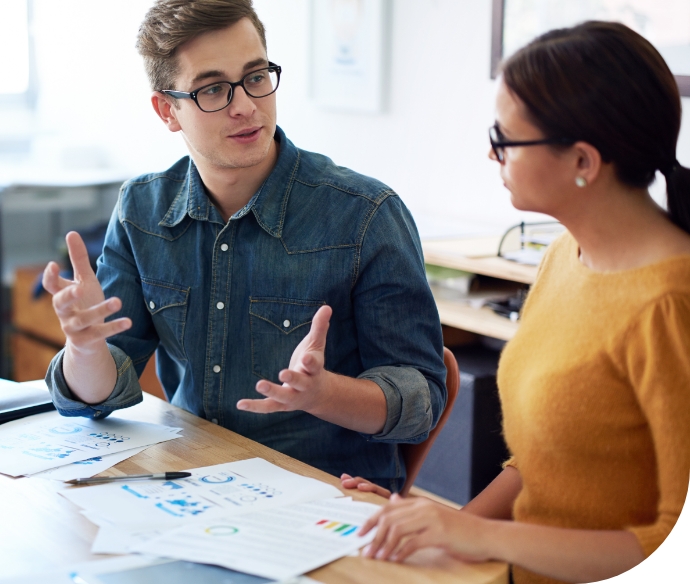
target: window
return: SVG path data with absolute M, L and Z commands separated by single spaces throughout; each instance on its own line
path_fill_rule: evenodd
M 30 22 L 31 24 L 31 0 L 3 0 L 0 4 L 0 67 L 0 106 L 21 106 L 32 108 L 35 102 L 35 77 Z

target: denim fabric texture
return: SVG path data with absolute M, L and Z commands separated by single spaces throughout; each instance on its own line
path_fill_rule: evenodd
M 118 370 L 118 381 L 109 399 L 93 407 L 74 399 L 62 373 L 62 352 L 55 357 L 46 376 L 57 409 L 64 415 L 100 417 L 142 401 L 138 377 L 156 350 L 159 379 L 173 404 L 330 473 L 360 475 L 397 491 L 406 474 L 397 443 L 424 441 L 445 407 L 446 396 L 441 329 L 436 306 L 426 281 L 420 242 L 413 220 L 398 196 L 384 184 L 336 165 L 327 157 L 297 149 L 278 127 L 276 135 L 280 150 L 275 168 L 249 203 L 225 223 L 210 201 L 193 162 L 186 156 L 165 172 L 143 176 L 124 183 L 109 226 L 97 274 L 107 297 L 118 296 L 124 304 L 119 316 L 131 317 L 133 328 L 108 340 Z M 372 380 L 381 387 L 387 402 L 387 420 L 381 434 L 365 435 L 331 424 L 302 411 L 261 415 L 237 410 L 235 404 L 241 398 L 261 398 L 254 386 L 261 377 L 277 382 L 278 372 L 288 366 L 293 350 L 309 331 L 314 313 L 325 303 L 333 308 L 325 355 L 326 369 L 340 374 Z

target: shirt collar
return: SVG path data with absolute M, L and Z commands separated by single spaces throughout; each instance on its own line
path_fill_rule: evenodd
M 278 158 L 272 171 L 258 191 L 247 204 L 232 217 L 235 219 L 241 217 L 252 210 L 261 228 L 274 237 L 281 237 L 289 194 L 299 166 L 300 152 L 277 126 L 275 136 L 279 149 Z M 187 214 L 192 219 L 208 221 L 218 215 L 207 195 L 199 174 L 191 158 L 186 179 L 166 214 L 159 224 L 165 227 L 172 227 L 180 223 Z

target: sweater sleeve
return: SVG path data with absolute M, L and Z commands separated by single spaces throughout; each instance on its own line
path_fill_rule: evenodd
M 657 463 L 658 502 L 656 522 L 652 524 L 632 526 L 628 528 L 637 538 L 647 557 L 663 542 L 675 525 L 685 502 L 690 474 L 690 299 L 685 295 L 668 295 L 647 306 L 639 316 L 628 335 L 625 351 L 628 371 L 643 414 L 647 420 L 652 437 Z

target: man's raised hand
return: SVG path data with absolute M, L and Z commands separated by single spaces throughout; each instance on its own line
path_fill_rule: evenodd
M 312 321 L 310 331 L 293 352 L 288 369 L 282 370 L 279 374 L 280 385 L 264 380 L 258 382 L 255 389 L 266 398 L 255 400 L 245 399 L 238 401 L 237 409 L 260 413 L 301 410 L 316 414 L 328 399 L 328 380 L 333 374 L 324 370 L 326 338 L 333 309 L 323 305 L 316 313 Z
M 131 319 L 121 318 L 106 323 L 104 319 L 121 309 L 121 302 L 117 297 L 105 300 L 103 291 L 90 265 L 85 244 L 77 232 L 69 232 L 66 237 L 67 246 L 74 273 L 74 280 L 68 280 L 59 276 L 59 266 L 54 262 L 50 262 L 44 271 L 43 278 L 43 287 L 53 295 L 53 305 L 67 339 L 68 346 L 83 354 L 89 354 L 104 346 L 105 339 L 131 327 Z

